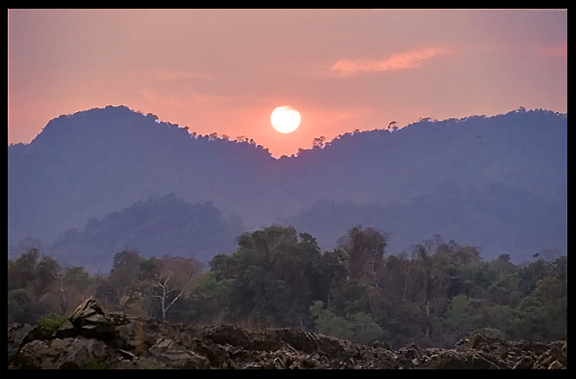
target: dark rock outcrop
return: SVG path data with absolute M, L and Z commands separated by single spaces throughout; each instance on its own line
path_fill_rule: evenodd
M 17 369 L 34 368 L 75 368 L 146 369 L 154 368 L 195 369 L 223 368 L 240 369 L 258 368 L 269 369 L 515 369 L 567 369 L 566 341 L 558 341 L 548 344 L 526 341 L 508 341 L 475 333 L 468 339 L 459 342 L 455 349 L 421 348 L 413 343 L 395 351 L 384 343 L 376 343 L 371 346 L 356 344 L 349 341 L 296 329 L 282 328 L 263 330 L 249 330 L 231 325 L 201 325 L 175 324 L 153 319 L 140 319 L 107 312 L 92 298 L 81 304 L 64 324 L 50 335 L 39 328 L 18 324 L 8 325 L 9 368 Z
M 26 324 L 15 323 L 8 325 L 8 333 L 7 337 L 8 349 L 8 362 L 12 362 L 14 358 L 17 354 L 20 349 L 23 345 L 24 339 L 31 330 L 34 329 L 33 326 Z

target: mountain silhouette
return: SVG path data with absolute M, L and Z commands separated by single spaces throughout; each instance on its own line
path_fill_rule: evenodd
M 346 133 L 323 145 L 301 151 L 297 156 L 274 158 L 262 147 L 253 143 L 228 140 L 215 135 L 201 136 L 177 125 L 159 121 L 153 114 L 143 114 L 122 106 L 106 106 L 52 119 L 30 144 L 16 144 L 8 146 L 8 245 L 15 246 L 27 237 L 39 239 L 50 246 L 70 228 L 83 230 L 91 218 L 103 220 L 108 214 L 172 193 L 184 205 L 209 203 L 226 220 L 239 218 L 247 231 L 274 223 L 289 224 L 316 237 L 323 248 L 333 248 L 340 236 L 357 224 L 378 227 L 390 235 L 389 253 L 398 253 L 436 234 L 459 243 L 478 246 L 486 258 L 507 252 L 516 260 L 526 260 L 539 250 L 547 248 L 566 250 L 567 158 L 567 115 L 545 110 L 517 110 L 491 117 L 479 116 L 439 121 L 424 119 L 400 129 Z
M 214 255 L 234 251 L 236 237 L 244 231 L 239 218 L 224 219 L 219 211 L 209 202 L 190 204 L 171 193 L 165 196 L 137 202 L 131 206 L 108 214 L 100 219 L 93 217 L 89 219 L 82 230 L 71 228 L 62 233 L 47 250 L 47 254 L 68 265 L 88 267 L 92 272 L 108 272 L 112 265 L 115 253 L 124 250 L 134 250 L 144 257 L 169 255 L 173 256 L 192 257 L 201 262 L 208 262 Z

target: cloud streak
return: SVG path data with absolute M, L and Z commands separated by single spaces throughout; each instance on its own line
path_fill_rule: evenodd
M 161 70 L 157 70 L 155 73 L 155 78 L 163 80 L 184 80 L 207 79 L 213 79 L 213 76 L 204 71 L 184 70 L 178 70 L 165 69 Z
M 563 58 L 567 57 L 567 44 L 557 44 L 553 45 L 545 46 L 538 48 L 538 52 L 540 55 L 554 57 L 559 57 Z
M 342 59 L 338 61 L 331 67 L 330 71 L 340 76 L 349 76 L 361 73 L 393 71 L 407 69 L 412 69 L 420 67 L 426 61 L 436 56 L 441 55 L 451 54 L 452 50 L 441 47 L 428 47 L 392 55 L 390 58 L 372 60 L 368 59 Z

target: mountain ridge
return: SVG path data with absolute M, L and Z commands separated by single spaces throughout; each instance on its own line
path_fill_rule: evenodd
M 410 204 L 431 194 L 437 197 L 446 187 L 461 192 L 469 187 L 486 194 L 500 185 L 506 188 L 500 206 L 521 209 L 515 211 L 516 217 L 532 204 L 541 211 L 533 217 L 554 217 L 554 239 L 566 233 L 557 224 L 565 223 L 567 152 L 567 115 L 543 110 L 517 110 L 491 117 L 477 116 L 439 121 L 424 119 L 395 131 L 382 130 L 346 133 L 320 147 L 303 150 L 296 156 L 275 158 L 264 148 L 254 143 L 225 140 L 214 135 L 200 136 L 177 125 L 159 121 L 152 113 L 145 115 L 123 106 L 107 106 L 52 119 L 30 144 L 16 144 L 8 146 L 9 246 L 31 235 L 51 242 L 63 231 L 73 227 L 80 228 L 91 217 L 99 218 L 140 201 L 173 193 L 190 203 L 210 201 L 226 216 L 233 214 L 240 216 L 248 229 L 292 219 L 319 200 L 361 204 Z M 545 220 L 540 220 L 525 235 L 545 227 Z M 423 231 L 423 237 L 434 234 L 433 228 L 413 227 Z M 564 249 L 565 237 L 554 246 Z M 499 251 L 508 250 L 510 246 L 500 246 Z M 559 214 L 563 209 L 565 214 L 559 222 Z M 534 246 L 535 250 L 551 246 Z

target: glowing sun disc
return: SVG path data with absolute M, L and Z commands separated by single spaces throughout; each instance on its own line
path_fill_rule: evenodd
M 271 115 L 271 121 L 272 125 L 278 132 L 283 133 L 290 133 L 297 129 L 299 125 L 301 120 L 300 113 L 295 109 L 289 106 L 280 106 L 275 108 Z

